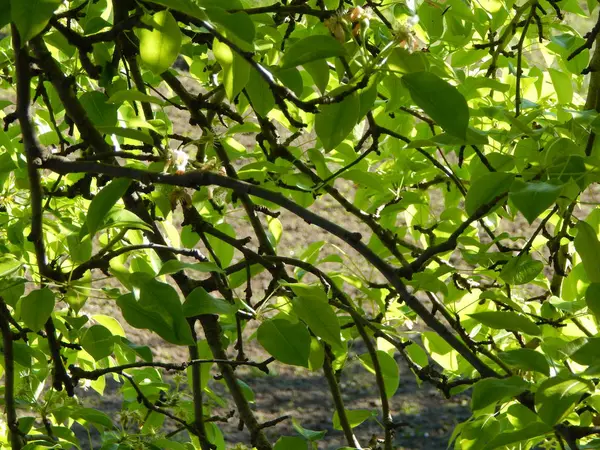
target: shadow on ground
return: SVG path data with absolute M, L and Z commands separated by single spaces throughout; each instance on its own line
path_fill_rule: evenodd
M 291 417 L 268 430 L 268 435 L 273 443 L 281 435 L 298 436 L 291 423 L 292 417 L 306 429 L 328 431 L 317 448 L 331 450 L 347 445 L 341 431 L 333 429 L 332 420 L 333 403 L 326 382 L 321 373 L 291 372 L 288 367 L 274 365 L 271 376 L 255 370 L 239 370 L 240 379 L 249 385 L 255 393 L 255 413 L 259 421 L 263 422 L 287 415 Z M 390 401 L 394 422 L 402 425 L 397 429 L 394 449 L 400 450 L 446 450 L 453 428 L 469 417 L 468 396 L 461 395 L 448 400 L 433 387 L 426 384 L 419 387 L 413 374 L 398 360 L 401 373 L 399 389 Z M 365 370 L 358 361 L 350 361 L 344 371 L 340 383 L 347 409 L 363 409 L 372 410 L 377 414 L 380 410 L 380 403 L 373 376 Z M 89 391 L 84 394 L 84 402 L 102 410 L 114 417 L 121 408 L 121 400 L 116 383 L 110 382 L 103 396 Z M 234 416 L 226 423 L 219 424 L 227 443 L 227 448 L 233 448 L 237 442 L 249 445 L 248 431 L 238 429 L 238 417 Z M 354 429 L 361 445 L 367 446 L 373 435 L 382 436 L 382 429 L 377 421 L 381 418 L 377 416 Z M 228 398 L 225 387 L 217 381 L 211 381 L 212 388 L 224 398 Z M 214 413 L 225 416 L 235 406 L 231 403 L 224 408 L 215 408 Z M 78 432 L 84 449 L 90 447 L 87 435 L 82 429 Z M 97 449 L 97 436 L 93 436 L 93 447 Z M 165 422 L 168 428 L 173 426 Z

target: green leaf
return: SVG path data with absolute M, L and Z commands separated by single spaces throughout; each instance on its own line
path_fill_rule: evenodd
M 142 102 L 153 103 L 161 106 L 165 106 L 166 102 L 161 99 L 151 95 L 145 94 L 137 90 L 129 89 L 124 89 L 118 91 L 111 95 L 107 101 L 107 103 L 120 105 L 126 102 L 130 102 L 132 105 L 136 102 Z
M 385 387 L 386 397 L 391 398 L 396 393 L 399 383 L 399 370 L 398 365 L 392 356 L 381 350 L 377 350 L 376 352 L 382 375 Z M 376 372 L 371 357 L 367 352 L 359 357 L 364 367 L 374 375 Z
M 377 79 L 374 78 L 370 81 L 368 86 L 359 91 L 358 95 L 359 95 L 360 108 L 359 109 L 358 122 L 360 122 L 369 112 L 373 110 L 374 104 L 377 99 L 377 95 L 378 83 Z
M 164 283 L 159 282 L 151 278 L 139 286 L 139 301 L 130 293 L 117 298 L 117 304 L 121 310 L 126 321 L 132 326 L 136 328 L 152 330 L 168 342 L 179 345 L 193 345 L 194 341 L 177 293 L 174 288 Z
M 481 207 L 488 204 L 499 197 L 508 192 L 513 182 L 515 175 L 510 173 L 500 172 L 494 172 L 478 178 L 473 182 L 466 196 L 465 203 L 465 209 L 468 215 L 472 215 Z
M 134 328 L 151 330 L 155 332 L 165 340 L 171 342 L 176 340 L 173 332 L 168 323 L 164 320 L 160 314 L 143 308 L 136 300 L 133 294 L 126 294 L 118 298 L 116 302 L 122 313 L 125 320 Z
M 70 415 L 71 418 L 77 421 L 81 421 L 82 420 L 87 423 L 91 423 L 95 425 L 99 425 L 104 428 L 111 429 L 114 427 L 112 420 L 108 415 L 96 409 L 90 408 L 76 408 Z
M 177 291 L 171 286 L 165 283 L 160 282 L 154 279 L 151 279 L 141 285 L 139 289 L 139 303 L 143 308 L 160 313 L 168 322 L 172 327 L 178 342 L 187 345 L 191 345 L 194 343 L 188 323 L 183 313 L 183 309 Z
M 553 426 L 561 421 L 577 406 L 583 395 L 591 391 L 594 392 L 594 387 L 590 383 L 575 377 L 554 377 L 546 380 L 539 386 L 535 394 L 535 404 L 536 410 L 540 418 L 548 425 Z
M 381 182 L 381 178 L 380 174 L 368 172 L 360 169 L 352 169 L 343 172 L 339 177 L 342 178 L 353 181 L 357 186 L 366 187 L 373 189 L 377 191 L 386 192 L 386 186 Z
M 4 174 L 9 173 L 16 169 L 17 167 L 11 156 L 7 151 L 0 156 L 0 174 Z M 6 146 L 8 142 L 0 142 L 1 145 Z M 10 140 L 7 141 L 10 142 Z
M 585 175 L 590 171 L 586 166 L 586 159 L 579 155 L 566 155 L 566 154 L 558 157 L 553 160 L 551 165 L 548 169 L 548 175 L 551 180 L 556 180 L 561 183 L 567 183 L 571 180 L 575 181 L 582 191 L 586 186 L 586 179 Z
M 423 344 L 426 350 L 431 356 L 431 358 L 445 369 L 450 371 L 454 371 L 458 370 L 458 353 L 441 337 L 437 333 L 426 331 L 422 333 Z
M 237 310 L 237 308 L 223 299 L 212 296 L 206 290 L 201 287 L 197 287 L 188 295 L 183 305 L 183 312 L 186 317 L 190 317 L 207 314 L 222 315 L 233 315 Z
M 54 308 L 55 302 L 55 295 L 49 288 L 42 288 L 31 292 L 26 296 L 20 299 L 20 311 L 21 317 L 26 326 L 34 331 L 38 331 L 42 329 L 49 318 Z
M 110 331 L 112 335 L 117 336 L 125 338 L 125 333 L 121 325 L 117 319 L 111 316 L 101 314 L 97 314 L 93 316 L 92 315 L 92 319 L 99 324 L 104 326 Z
M 199 242 L 200 238 L 198 234 L 193 231 L 191 225 L 184 225 L 181 230 L 181 242 L 184 247 L 189 248 L 193 248 Z
M 101 134 L 105 134 L 114 135 L 130 139 L 139 141 L 145 143 L 149 145 L 153 145 L 154 141 L 149 134 L 143 131 L 130 128 L 98 126 L 97 129 Z
M 17 28 L 21 39 L 21 46 L 44 30 L 55 10 L 63 3 L 62 0 L 11 0 L 10 7 L 11 17 Z
M 451 63 L 454 68 L 460 68 L 471 65 L 482 60 L 486 56 L 487 52 L 485 49 L 478 50 L 466 49 L 460 49 L 453 54 Z M 471 79 L 469 81 L 475 81 L 479 82 L 484 80 L 481 79 Z M 500 84 L 497 80 L 493 80 L 495 81 Z
M 9 24 L 11 21 L 11 1 L 14 1 L 12 0 L 0 0 L 0 28 L 2 28 Z
M 211 22 L 212 22 L 227 30 L 227 35 L 237 37 L 236 42 L 239 46 L 243 47 L 242 50 L 252 50 L 255 37 L 255 28 L 254 23 L 249 15 L 244 12 L 240 11 L 234 13 L 230 13 L 219 7 L 206 7 L 205 10 Z
M 156 12 L 152 17 L 152 30 L 144 29 L 140 30 L 139 36 L 140 40 L 140 58 L 145 65 L 153 72 L 158 75 L 170 68 L 177 58 L 179 54 L 181 46 L 181 32 L 177 23 L 172 14 L 167 10 Z
M 117 178 L 104 187 L 93 199 L 89 207 L 86 220 L 89 234 L 94 235 L 106 218 L 106 217 L 111 209 L 126 192 L 130 185 L 131 180 L 123 178 Z
M 238 378 L 237 383 L 240 387 L 245 399 L 251 404 L 255 403 L 255 394 L 251 387 L 247 384 Z
M 102 229 L 107 228 L 127 228 L 140 229 L 148 231 L 152 231 L 152 228 L 141 219 L 129 210 L 120 209 L 115 207 L 109 212 L 100 228 Z
M 425 113 L 447 132 L 465 140 L 469 121 L 469 109 L 466 100 L 455 87 L 431 72 L 413 72 L 402 77 L 402 82 L 409 91 L 412 98 L 416 105 L 420 107 Z
M 291 68 L 315 61 L 331 57 L 344 56 L 345 52 L 343 45 L 330 35 L 311 35 L 296 42 L 287 48 L 281 59 L 281 69 Z
M 251 66 L 240 56 L 236 53 L 226 44 L 222 43 L 215 39 L 213 42 L 213 52 L 216 59 L 222 67 L 222 82 L 224 86 L 227 98 L 231 101 L 244 89 L 249 80 L 251 70 Z
M 4 255 L 0 257 L 0 278 L 8 276 L 12 274 L 18 270 L 22 265 L 22 263 L 10 255 Z
M 515 312 L 509 311 L 486 311 L 482 312 L 469 314 L 470 317 L 487 326 L 493 329 L 497 329 L 523 332 L 527 334 L 536 336 L 541 335 L 541 328 L 533 322 L 524 316 L 520 315 Z
M 585 301 L 588 308 L 596 318 L 597 321 L 600 322 L 600 283 L 591 283 L 588 287 L 585 294 Z
M 488 378 L 481 380 L 474 384 L 471 401 L 471 407 L 473 411 L 479 410 L 496 403 L 506 398 L 515 397 L 529 388 L 529 384 L 518 376 L 514 376 L 504 379 Z
M 587 340 L 587 342 L 580 347 L 572 354 L 570 356 L 571 359 L 579 364 L 584 365 L 591 366 L 600 364 L 600 337 L 592 337 Z
M 113 334 L 105 327 L 101 325 L 94 325 L 87 329 L 81 339 L 81 344 L 84 350 L 90 354 L 96 361 L 98 361 L 112 354 L 114 343 Z
M 259 342 L 265 350 L 279 361 L 285 364 L 308 367 L 308 363 L 310 351 L 311 341 L 310 335 L 305 325 L 300 322 L 294 324 L 286 320 L 280 319 L 273 319 L 262 322 L 257 331 L 257 337 Z
M 225 267 L 230 264 L 233 258 L 234 252 L 234 248 L 229 244 L 211 235 L 208 235 L 207 238 L 215 253 L 220 262 L 221 267 Z M 231 225 L 227 223 L 221 223 L 217 225 L 216 224 L 215 229 L 224 233 L 233 238 L 235 238 L 236 234 L 235 231 Z
M 159 272 L 158 275 L 163 275 L 170 274 L 178 272 L 182 270 L 191 270 L 203 273 L 209 273 L 213 272 L 220 273 L 224 273 L 222 269 L 218 267 L 215 263 L 211 262 L 188 263 L 173 259 L 168 261 L 164 263 Z
M 340 144 L 352 131 L 357 122 L 359 116 L 360 102 L 359 96 L 355 92 L 345 98 L 341 102 L 320 106 L 320 113 L 316 115 L 315 122 L 315 131 L 322 143 L 325 150 L 328 151 L 332 150 Z
M 390 71 L 397 73 L 404 74 L 416 72 L 425 73 L 429 68 L 429 63 L 424 52 L 411 52 L 406 49 L 398 47 L 392 51 L 387 60 L 387 64 Z
M 550 75 L 559 103 L 565 106 L 571 103 L 573 99 L 573 89 L 572 84 L 571 75 L 561 71 L 551 68 L 547 68 Z
M 548 376 L 550 375 L 550 370 L 548 362 L 543 354 L 532 349 L 524 348 L 517 349 L 499 353 L 500 359 L 510 366 L 527 371 L 535 371 Z
M 6 303 L 10 306 L 14 308 L 24 293 L 27 280 L 23 278 L 9 278 L 7 279 L 0 279 L 0 294 Z
M 513 257 L 504 266 L 499 276 L 508 284 L 515 285 L 522 285 L 528 283 L 536 278 L 544 269 L 544 265 L 541 261 L 535 260 L 530 254 L 524 254 L 524 255 Z
M 258 114 L 264 117 L 275 107 L 275 100 L 269 86 L 264 79 L 260 76 L 256 70 L 250 70 L 248 82 L 246 86 L 246 90 L 250 99 L 252 106 Z
M 444 32 L 444 25 L 443 14 L 441 13 L 437 4 L 431 4 L 427 2 L 422 2 L 418 9 L 419 24 L 428 35 L 432 43 L 441 37 Z
M 307 444 L 305 439 L 301 437 L 282 436 L 278 439 L 273 448 L 273 450 L 307 450 Z
M 405 349 L 406 352 L 411 361 L 421 367 L 425 367 L 429 364 L 429 360 L 427 354 L 423 348 L 419 345 L 413 342 L 407 347 Z
M 294 312 L 304 321 L 315 335 L 321 338 L 326 342 L 341 349 L 343 347 L 341 339 L 341 332 L 339 322 L 336 314 L 328 302 L 319 296 L 313 295 L 304 295 L 296 297 L 293 301 Z
M 206 14 L 197 4 L 194 0 L 148 0 L 151 2 L 162 6 L 168 8 L 181 12 L 197 19 L 203 20 L 207 20 L 208 18 Z
M 32 368 L 32 349 L 26 344 L 22 342 L 13 342 L 13 357 L 15 362 L 22 366 L 26 368 Z
M 580 221 L 576 226 L 577 231 L 577 235 L 574 242 L 575 248 L 581 259 L 587 275 L 590 281 L 594 283 L 600 283 L 600 243 L 594 228 L 584 221 Z
M 329 80 L 330 75 L 328 66 L 326 60 L 317 60 L 312 62 L 303 64 L 304 69 L 309 73 L 318 89 L 323 94 L 326 90 Z
M 491 450 L 500 449 L 515 443 L 523 442 L 536 437 L 542 436 L 553 431 L 552 428 L 545 424 L 540 422 L 534 422 L 527 425 L 522 429 L 507 431 L 506 430 L 499 434 L 487 443 L 481 450 Z
M 409 92 L 402 82 L 401 78 L 395 75 L 389 75 L 384 77 L 380 85 L 384 89 L 387 94 L 388 99 L 386 105 L 386 112 L 393 112 L 397 110 L 408 102 L 410 101 Z
M 281 223 L 278 218 L 274 217 L 269 217 L 271 218 L 267 218 L 268 226 L 269 234 L 270 232 L 269 239 L 273 241 L 271 243 L 273 246 L 275 248 L 279 242 L 283 233 L 283 227 Z
M 116 106 L 107 102 L 108 98 L 102 92 L 96 91 L 91 91 L 83 94 L 79 97 L 79 101 L 85 110 L 89 118 L 94 125 L 101 127 L 114 127 L 117 123 L 118 115 Z
M 72 233 L 66 237 L 66 240 L 69 252 L 70 259 L 74 262 L 78 263 L 82 263 L 86 261 L 91 258 L 92 254 L 92 239 L 88 236 L 82 238 L 79 233 Z
M 324 363 L 324 346 L 317 338 L 311 337 L 310 351 L 309 362 L 309 370 L 316 371 L 322 368 Z
M 302 96 L 303 89 L 304 87 L 302 75 L 298 69 L 294 67 L 286 69 L 278 69 L 273 71 L 277 78 L 283 85 L 287 87 L 298 96 Z
M 562 190 L 563 186 L 542 182 L 532 182 L 524 183 L 519 181 L 514 183 L 509 194 L 509 198 L 517 208 L 525 217 L 530 224 L 543 212 L 553 204 L 558 198 Z
M 361 409 L 356 410 L 345 410 L 346 415 L 351 428 L 355 428 L 361 424 L 366 420 L 372 417 L 376 417 L 377 413 L 371 410 Z M 343 429 L 340 423 L 338 412 L 337 409 L 334 413 L 332 423 L 333 421 L 333 428 L 337 430 L 341 430 Z
M 314 442 L 323 439 L 327 431 L 326 430 L 320 431 L 315 431 L 307 429 L 302 427 L 295 417 L 293 417 L 292 422 L 293 428 L 305 439 L 311 442 Z
M 238 287 L 247 282 L 247 275 L 246 270 L 242 270 L 235 273 L 228 277 L 229 278 L 230 288 L 234 289 Z M 250 275 L 252 279 L 265 270 L 264 266 L 257 264 L 253 264 L 250 268 Z

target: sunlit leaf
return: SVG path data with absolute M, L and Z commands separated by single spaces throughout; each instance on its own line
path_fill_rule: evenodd
M 403 84 L 407 87 L 414 102 L 432 119 L 447 132 L 464 139 L 466 135 L 469 122 L 469 109 L 465 99 L 454 86 L 430 72 L 412 72 L 402 77 Z
M 398 365 L 394 359 L 387 353 L 381 350 L 377 350 L 376 353 L 385 387 L 385 392 L 388 398 L 391 398 L 395 393 L 398 388 L 400 378 Z M 360 356 L 360 359 L 364 367 L 372 373 L 375 374 L 376 370 L 370 355 L 367 353 Z
M 523 332 L 532 335 L 540 335 L 541 331 L 540 327 L 526 317 L 511 311 L 487 311 L 470 314 L 469 316 L 487 326 L 494 329 L 500 329 Z
M 125 193 L 130 185 L 131 181 L 122 177 L 121 179 L 115 179 L 101 190 L 94 198 L 90 204 L 87 216 L 87 223 L 89 235 L 93 235 L 98 230 L 101 224 L 106 218 L 110 210 Z
M 310 335 L 305 325 L 298 323 L 294 324 L 286 320 L 280 319 L 274 319 L 263 322 L 258 329 L 257 334 L 259 343 L 273 356 L 278 360 L 286 364 L 308 367 L 308 362 L 310 351 L 311 342 Z
M 183 312 L 186 317 L 196 316 L 206 314 L 219 314 L 231 315 L 235 313 L 236 307 L 222 299 L 212 296 L 201 287 L 197 287 L 188 295 L 183 305 Z
M 514 179 L 514 174 L 502 172 L 494 172 L 476 179 L 472 184 L 467 194 L 465 202 L 465 208 L 468 214 L 472 215 L 477 212 L 479 208 L 503 196 L 510 188 Z
M 155 13 L 152 17 L 152 30 L 144 29 L 140 30 L 140 58 L 147 67 L 155 73 L 159 74 L 167 70 L 176 60 L 180 50 L 181 44 L 181 32 L 177 23 L 172 14 L 166 10 Z
M 351 428 L 355 428 L 361 424 L 366 420 L 377 415 L 375 411 L 364 409 L 360 409 L 358 410 L 346 410 L 345 413 Z M 333 428 L 338 430 L 342 430 L 339 417 L 337 410 L 333 416 Z
M 281 67 L 284 69 L 298 66 L 318 60 L 336 56 L 343 56 L 345 53 L 344 47 L 335 39 L 328 35 L 316 35 L 309 36 L 294 43 L 290 46 L 284 54 L 281 61 Z
M 353 93 L 340 102 L 322 106 L 319 113 L 316 118 L 315 127 L 316 134 L 322 142 L 325 150 L 328 151 L 333 149 L 339 145 L 351 132 L 355 125 L 359 117 L 360 100 L 357 94 Z
M 112 354 L 114 342 L 113 335 L 107 328 L 101 325 L 94 325 L 87 329 L 81 339 L 81 346 L 97 361 Z
M 517 208 L 523 214 L 530 224 L 544 211 L 554 203 L 562 190 L 562 186 L 543 182 L 515 183 L 510 190 L 509 198 Z
M 526 255 L 517 256 L 510 259 L 504 266 L 499 276 L 508 284 L 521 285 L 525 284 L 533 280 L 542 272 L 544 265 L 541 261 L 536 260 L 530 255 L 526 254 Z
M 311 331 L 331 345 L 342 347 L 340 327 L 336 314 L 328 303 L 317 296 L 309 295 L 303 295 L 293 299 L 294 310 L 298 315 L 309 327 Z
M 561 421 L 568 413 L 574 409 L 585 393 L 593 391 L 593 387 L 590 383 L 574 377 L 554 377 L 546 380 L 539 386 L 535 394 L 535 404 L 536 410 L 541 419 L 548 425 L 552 426 Z
M 40 33 L 45 28 L 56 9 L 62 4 L 62 0 L 10 0 L 10 12 L 12 21 L 15 23 L 20 35 L 22 45 Z
M 32 330 L 37 331 L 41 330 L 53 311 L 55 304 L 55 294 L 48 288 L 42 288 L 31 292 L 20 300 L 19 304 L 21 317 L 26 326 Z
M 600 283 L 600 244 L 596 232 L 590 225 L 583 221 L 579 221 L 576 227 L 577 231 L 577 235 L 574 242 L 576 250 L 581 258 L 586 273 L 591 282 Z
M 523 392 L 529 387 L 528 383 L 517 376 L 513 376 L 505 379 L 496 379 L 490 378 L 482 380 L 474 384 L 471 402 L 471 408 L 475 411 L 484 408 L 505 398 L 513 397 Z
M 541 353 L 532 349 L 526 348 L 520 348 L 500 353 L 499 356 L 504 362 L 510 366 L 516 367 L 522 370 L 534 371 L 550 376 L 550 368 L 545 356 Z

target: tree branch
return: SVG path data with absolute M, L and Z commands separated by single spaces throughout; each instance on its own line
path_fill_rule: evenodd
M 350 447 L 357 448 L 362 448 L 353 432 L 347 416 L 340 389 L 331 364 L 334 357 L 328 344 L 323 344 L 325 347 L 325 353 L 324 357 L 323 370 L 325 377 L 327 380 L 334 404 L 347 442 Z
M 6 421 L 10 436 L 11 449 L 18 450 L 22 449 L 25 444 L 25 440 L 20 431 L 18 425 L 15 400 L 15 381 L 14 350 L 12 336 L 9 323 L 10 313 L 3 298 L 0 296 L 0 329 L 2 336 L 2 341 L 3 345 L 2 350 L 4 362 L 4 407 L 6 415 Z
M 232 366 L 248 366 L 257 368 L 266 374 L 269 374 L 268 364 L 272 362 L 272 359 L 268 359 L 262 362 L 242 361 L 223 359 L 195 359 L 181 363 L 151 362 L 147 362 L 143 361 L 130 363 L 111 367 L 92 370 L 85 370 L 73 365 L 69 366 L 69 371 L 71 372 L 74 382 L 83 379 L 96 380 L 100 377 L 112 373 L 122 374 L 126 370 L 149 367 L 161 368 L 170 371 L 182 371 L 190 367 L 198 366 L 202 364 L 222 364 Z
M 113 166 L 94 162 L 74 162 L 58 156 L 50 156 L 44 162 L 43 167 L 61 173 L 88 172 L 133 179 L 147 183 L 167 184 L 179 186 L 196 188 L 200 186 L 216 185 L 233 190 L 239 194 L 244 194 L 265 199 L 279 205 L 300 217 L 310 224 L 314 224 L 341 239 L 357 251 L 385 277 L 400 294 L 404 302 L 434 330 L 466 359 L 484 376 L 496 376 L 495 372 L 486 365 L 475 355 L 440 322 L 436 319 L 418 299 L 408 292 L 406 287 L 397 274 L 397 269 L 390 265 L 378 256 L 366 245 L 361 241 L 362 237 L 359 233 L 351 232 L 340 226 L 302 207 L 278 193 L 242 181 L 229 178 L 208 172 L 190 172 L 180 175 L 174 175 L 152 172 L 130 168 Z M 432 255 L 445 251 L 445 247 L 449 247 L 450 243 L 441 244 Z

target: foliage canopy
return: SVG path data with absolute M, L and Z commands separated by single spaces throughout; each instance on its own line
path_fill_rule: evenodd
M 600 214 L 592 197 L 599 175 L 600 25 L 584 21 L 598 11 L 594 0 L 490 0 L 360 1 L 316 0 L 252 4 L 251 0 L 0 0 L 0 25 L 11 30 L 1 42 L 4 131 L 0 129 L 0 330 L 2 334 L 3 407 L 2 446 L 17 449 L 85 447 L 71 429 L 75 423 L 100 430 L 102 449 L 225 449 L 225 442 L 212 409 L 225 401 L 208 385 L 211 370 L 218 371 L 253 446 L 259 450 L 315 448 L 326 433 L 308 430 L 295 418 L 296 436 L 277 436 L 278 420 L 261 424 L 252 406 L 254 395 L 235 370 L 246 365 L 268 373 L 274 363 L 323 373 L 333 396 L 333 426 L 342 431 L 347 448 L 394 448 L 394 412 L 389 403 L 400 384 L 397 357 L 423 382 L 432 383 L 448 397 L 470 389 L 472 418 L 456 427 L 451 443 L 458 450 L 600 448 L 600 337 Z M 90 313 L 86 304 L 97 299 L 118 306 L 126 323 L 188 350 L 188 361 L 156 361 L 150 347 L 129 340 L 115 318 Z M 378 413 L 343 404 L 339 374 L 355 360 L 372 373 L 381 400 Z M 109 377 L 119 380 L 127 414 L 118 419 L 81 405 L 73 395 L 82 384 L 102 393 Z M 279 243 L 292 216 L 327 234 L 292 257 Z M 357 427 L 366 420 L 380 420 L 380 439 L 364 443 Z M 243 349 L 252 343 L 272 356 L 264 361 L 249 361 Z M 324 204 L 342 209 L 348 223 L 335 223 Z M 186 382 L 173 387 L 164 378 L 167 371 L 185 374 Z M 189 120 L 190 128 L 182 135 L 174 124 L 176 114 Z M 189 67 L 186 73 L 172 68 L 178 59 Z

